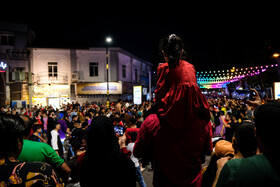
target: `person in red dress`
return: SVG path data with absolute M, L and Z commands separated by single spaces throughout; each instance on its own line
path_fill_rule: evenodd
M 212 150 L 210 112 L 208 103 L 197 84 L 196 77 L 196 72 L 194 66 L 181 58 L 184 52 L 182 39 L 173 33 L 162 40 L 162 52 L 167 62 L 159 65 L 157 72 L 157 88 L 155 92 L 155 99 L 158 113 L 149 115 L 143 123 L 138 133 L 133 152 L 134 156 L 138 158 L 142 158 L 146 156 L 153 157 L 154 161 L 154 170 L 153 185 L 162 187 L 181 186 L 200 186 L 201 182 L 201 167 L 203 154 L 210 154 Z

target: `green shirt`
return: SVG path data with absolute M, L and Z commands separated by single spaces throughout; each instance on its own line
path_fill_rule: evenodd
M 256 155 L 251 157 L 240 159 L 234 159 L 230 160 L 226 163 L 222 169 L 216 186 L 218 187 L 220 186 L 224 187 L 225 186 L 262 186 L 280 186 L 280 179 L 273 167 L 267 158 L 263 155 Z
M 60 157 L 59 157 L 55 151 L 51 146 L 47 144 L 42 142 L 38 142 L 27 140 L 23 140 L 23 145 L 22 150 L 18 158 L 19 161 L 22 162 L 31 162 L 38 161 L 45 162 L 56 168 L 61 166 L 64 162 L 64 160 Z

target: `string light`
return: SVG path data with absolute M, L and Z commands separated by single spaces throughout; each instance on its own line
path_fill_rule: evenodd
M 276 67 L 279 65 L 277 64 L 271 64 L 273 65 L 259 66 L 246 68 L 241 68 L 241 71 L 238 72 L 238 76 L 236 71 L 234 74 L 233 71 L 229 77 L 229 73 L 227 73 L 227 76 L 219 74 L 219 76 L 211 74 L 202 74 L 203 72 L 199 73 L 197 73 L 197 82 L 200 86 L 202 88 L 208 88 L 206 89 L 213 88 L 226 88 L 227 84 L 231 83 L 232 82 L 238 81 L 244 78 L 265 72 L 269 67 Z M 229 72 L 233 69 L 229 70 L 219 70 L 218 72 L 222 71 L 222 72 L 226 71 L 227 72 Z M 205 71 L 205 73 L 207 73 L 207 71 Z M 210 71 L 208 72 L 210 73 L 212 72 Z M 235 70 L 237 71 L 238 69 Z M 249 69 L 250 71 L 247 70 Z M 255 69 L 257 70 L 252 70 Z

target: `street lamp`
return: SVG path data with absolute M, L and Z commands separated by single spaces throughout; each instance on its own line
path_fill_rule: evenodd
M 279 53 L 274 53 L 273 56 L 274 57 L 276 58 L 280 56 Z
M 109 78 L 108 75 L 109 77 L 109 72 L 108 57 L 108 45 L 112 42 L 112 38 L 110 37 L 106 37 L 106 64 L 107 80 L 107 108 L 111 107 L 110 106 L 109 97 Z

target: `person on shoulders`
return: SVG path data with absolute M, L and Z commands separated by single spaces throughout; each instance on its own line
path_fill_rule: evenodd
M 156 109 L 155 113 L 148 116 L 141 125 L 133 151 L 133 155 L 137 158 L 142 158 L 146 157 L 153 158 L 154 162 L 154 171 L 153 186 L 158 187 L 185 186 L 200 186 L 201 182 L 201 165 L 204 154 L 211 154 L 212 151 L 211 128 L 209 104 L 197 84 L 195 67 L 183 59 L 184 52 L 182 39 L 174 33 L 162 39 L 161 50 L 166 63 L 160 64 L 157 70 L 157 88 L 155 92 Z

